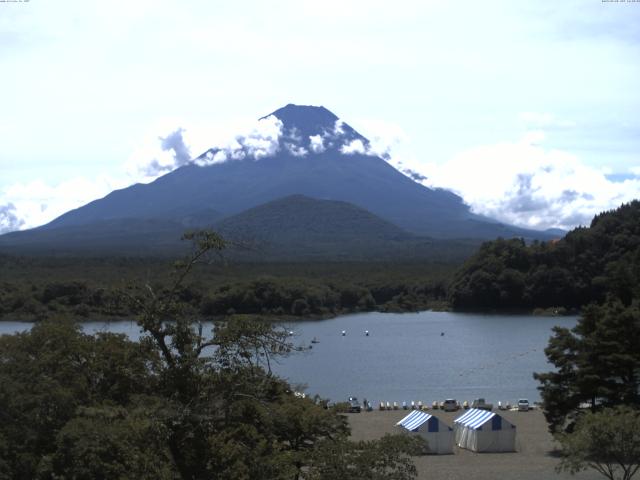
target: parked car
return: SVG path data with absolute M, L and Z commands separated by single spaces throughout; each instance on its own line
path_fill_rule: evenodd
M 474 408 L 486 410 L 491 411 L 493 408 L 493 404 L 487 403 L 484 398 L 479 398 L 472 401 L 472 408 Z
M 527 411 L 530 409 L 530 405 L 528 399 L 519 399 L 518 402 L 518 411 Z
M 459 403 L 454 399 L 446 399 L 442 404 L 441 409 L 445 411 L 450 412 L 457 411 L 460 407 Z
M 349 412 L 352 413 L 360 413 L 361 411 L 361 406 L 357 398 L 358 397 L 349 397 Z

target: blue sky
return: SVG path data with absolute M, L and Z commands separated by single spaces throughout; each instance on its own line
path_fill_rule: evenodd
M 158 160 L 171 162 L 172 151 L 163 151 L 160 139 L 180 128 L 193 155 L 238 134 L 255 129 L 254 120 L 288 103 L 323 105 L 391 154 L 393 164 L 425 174 L 425 185 L 449 188 L 460 194 L 475 211 L 512 223 L 537 228 L 568 227 L 587 222 L 592 215 L 640 195 L 640 2 L 609 2 L 600 0 L 444 1 L 328 1 L 214 2 L 32 0 L 0 3 L 0 169 L 0 231 L 31 227 L 47 222 L 63 212 L 135 182 L 152 180 L 144 166 Z

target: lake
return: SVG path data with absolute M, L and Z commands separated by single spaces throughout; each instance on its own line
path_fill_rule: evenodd
M 294 384 L 305 383 L 308 391 L 339 402 L 353 395 L 376 402 L 421 400 L 426 403 L 453 397 L 461 401 L 484 396 L 488 402 L 507 401 L 514 403 L 519 398 L 540 399 L 532 373 L 550 370 L 544 352 L 554 325 L 573 327 L 578 317 L 535 317 L 527 315 L 493 315 L 426 311 L 417 313 L 390 314 L 386 313 L 368 313 L 340 316 L 333 319 L 284 323 L 285 327 L 293 332 L 292 340 L 297 345 L 312 348 L 279 361 L 274 370 Z M 126 334 L 135 340 L 140 336 L 136 322 L 120 321 L 116 322 L 84 322 L 83 327 L 88 334 L 103 330 Z M 0 322 L 0 334 L 30 329 L 30 323 Z M 319 343 L 310 344 L 314 337 Z

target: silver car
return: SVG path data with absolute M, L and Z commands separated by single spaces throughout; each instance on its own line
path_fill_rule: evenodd
M 461 407 L 455 399 L 446 399 L 443 403 L 441 407 L 441 409 L 447 412 L 451 412 L 456 411 Z

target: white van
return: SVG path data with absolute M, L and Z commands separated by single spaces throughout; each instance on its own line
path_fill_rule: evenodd
M 518 411 L 527 411 L 530 409 L 530 405 L 528 399 L 519 399 L 518 402 Z

